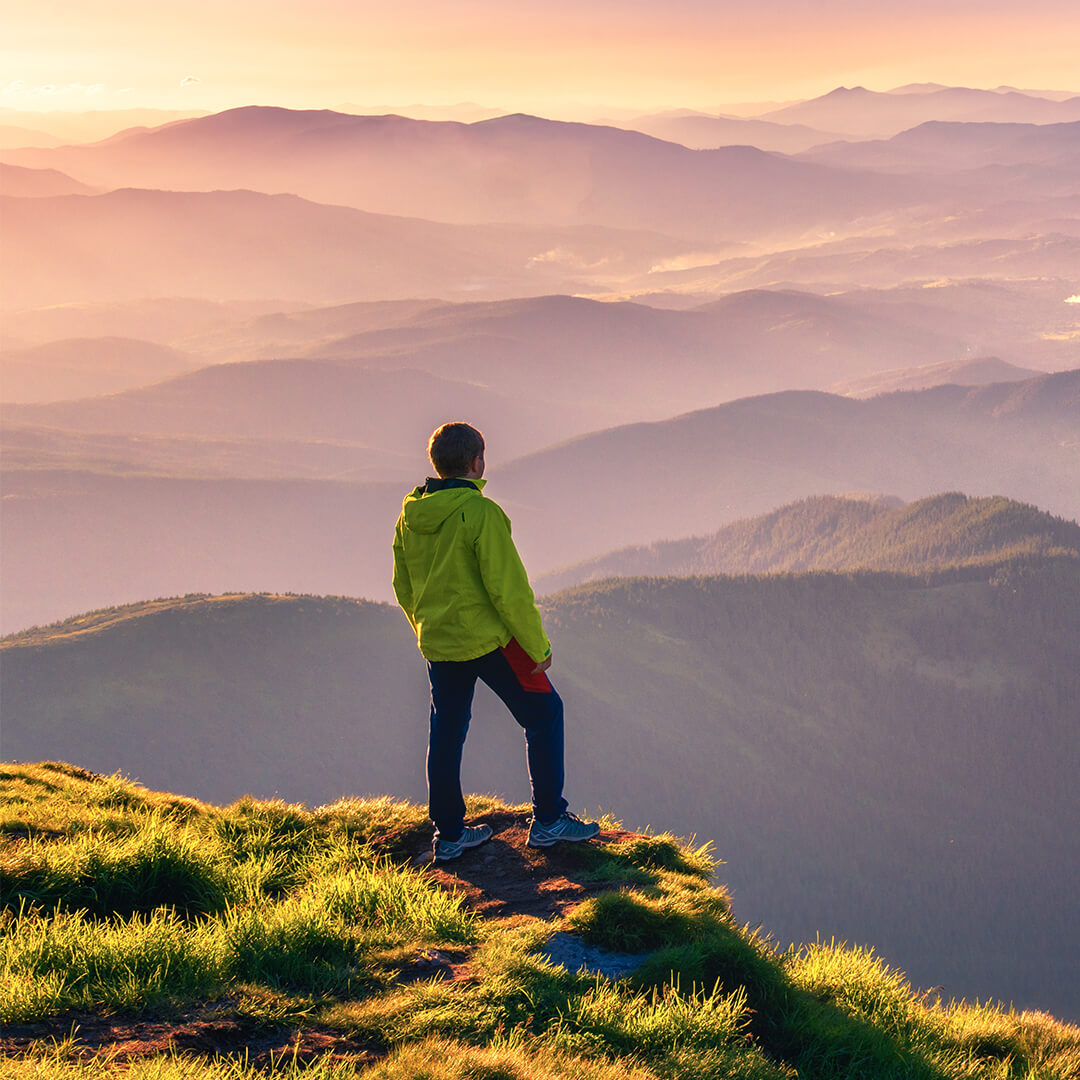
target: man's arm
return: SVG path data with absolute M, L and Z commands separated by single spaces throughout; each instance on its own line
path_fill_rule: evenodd
M 488 502 L 474 544 L 474 549 L 485 588 L 495 608 L 515 639 L 543 671 L 550 665 L 551 646 L 543 627 L 526 571 L 511 537 L 509 520 L 498 505 Z
M 412 588 L 404 553 L 403 520 L 399 518 L 395 531 L 395 537 L 393 547 L 394 558 L 393 581 L 393 587 L 397 601 L 404 611 L 415 632 L 416 628 L 413 612 L 413 599 Z

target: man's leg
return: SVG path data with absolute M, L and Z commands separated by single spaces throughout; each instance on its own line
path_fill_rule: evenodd
M 475 662 L 429 661 L 428 666 L 431 694 L 429 745 L 427 757 L 427 777 L 429 796 L 429 815 L 435 826 L 435 840 L 458 840 L 464 829 L 465 805 L 461 788 L 460 772 L 462 752 L 471 716 L 471 706 L 476 678 Z
M 547 691 L 525 690 L 509 662 L 499 649 L 480 658 L 476 662 L 478 675 L 501 699 L 524 730 L 527 746 L 527 757 L 535 819 L 545 824 L 556 821 L 566 810 L 568 804 L 563 797 L 564 775 L 564 733 L 562 700 L 549 682 Z

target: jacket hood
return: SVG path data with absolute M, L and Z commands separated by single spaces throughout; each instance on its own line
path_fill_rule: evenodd
M 476 479 L 431 491 L 427 490 L 427 484 L 419 486 L 404 497 L 402 511 L 406 528 L 413 532 L 429 534 L 437 532 L 447 518 L 457 511 L 466 502 L 480 495 L 486 480 Z

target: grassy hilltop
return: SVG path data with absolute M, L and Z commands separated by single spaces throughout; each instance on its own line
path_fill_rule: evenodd
M 493 821 L 493 842 L 443 869 L 421 864 L 428 833 L 421 808 L 389 799 L 345 800 L 315 809 L 247 798 L 222 808 L 57 763 L 4 766 L 0 772 L 0 1076 L 86 1079 L 119 1072 L 160 1080 L 238 1080 L 261 1073 L 324 1080 L 357 1076 L 378 1080 L 637 1080 L 716 1077 L 746 1080 L 944 1078 L 1058 1080 L 1080 1076 L 1080 1030 L 1043 1015 L 941 1000 L 935 990 L 918 990 L 867 950 L 829 943 L 779 949 L 768 937 L 738 924 L 725 891 L 714 884 L 709 852 L 670 837 L 628 833 L 608 819 L 599 844 L 541 853 L 524 847 L 525 811 L 474 796 L 469 811 Z M 615 977 L 578 971 L 579 961 L 561 962 L 569 943 L 595 967 L 617 952 L 630 973 Z

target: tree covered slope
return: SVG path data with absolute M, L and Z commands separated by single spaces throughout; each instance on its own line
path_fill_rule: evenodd
M 630 547 L 540 577 L 537 589 L 547 592 L 606 577 L 761 573 L 815 569 L 869 569 L 896 572 L 928 571 L 955 565 L 993 562 L 1030 554 L 1067 555 L 1080 558 L 1080 525 L 1003 497 L 970 497 L 953 491 L 903 505 L 899 499 L 819 496 L 802 500 L 758 517 L 734 523 L 709 536 Z
M 1072 898 L 1080 891 L 1075 739 L 1080 685 L 1080 569 L 1074 559 L 1030 559 L 923 576 L 818 573 L 757 578 L 628 579 L 570 590 L 543 602 L 568 720 L 568 795 L 577 807 L 611 806 L 624 817 L 714 841 L 744 918 L 763 922 L 785 941 L 830 937 L 873 943 L 923 985 L 944 983 L 951 992 L 1080 1014 L 1073 975 L 1080 961 Z M 147 604 L 4 640 L 4 757 L 74 759 L 102 772 L 120 768 L 154 785 L 224 800 L 252 792 L 321 804 L 338 796 L 383 793 L 422 800 L 428 702 L 424 668 L 403 616 L 386 605 L 299 597 L 240 596 Z M 467 787 L 527 798 L 520 734 L 486 690 L 479 691 L 464 774 Z

